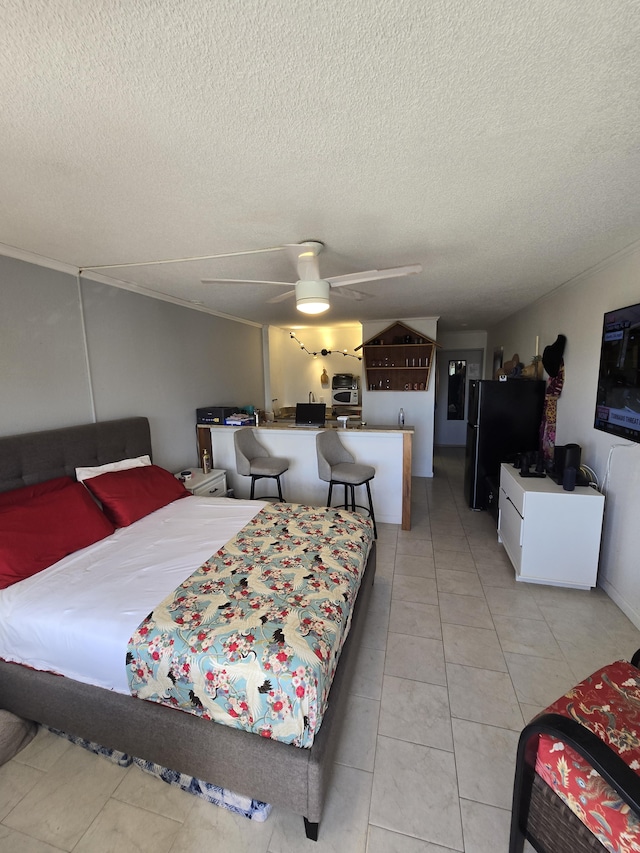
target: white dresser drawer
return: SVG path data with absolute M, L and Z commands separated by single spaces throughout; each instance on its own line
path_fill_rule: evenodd
M 523 519 L 510 499 L 501 487 L 499 499 L 499 520 L 498 533 L 517 574 L 520 574 L 522 559 Z
M 524 487 L 522 478 L 520 478 L 518 469 L 503 464 L 501 467 L 500 484 L 500 488 L 515 507 L 521 516 L 524 516 L 524 507 L 526 491 Z M 502 494 L 499 501 L 502 503 Z
M 215 478 L 209 479 L 205 482 L 191 489 L 193 495 L 215 497 L 225 497 L 227 490 L 226 477 L 226 473 L 223 472 Z M 185 483 L 186 487 L 189 488 L 189 483 Z

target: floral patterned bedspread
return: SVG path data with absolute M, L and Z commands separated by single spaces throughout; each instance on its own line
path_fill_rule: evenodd
M 323 717 L 333 675 L 351 623 L 351 614 L 373 537 L 371 519 L 342 510 L 290 504 L 271 504 L 263 508 L 242 530 L 152 611 L 131 637 L 127 654 L 127 674 L 132 695 L 180 709 L 220 723 L 302 747 L 310 747 Z

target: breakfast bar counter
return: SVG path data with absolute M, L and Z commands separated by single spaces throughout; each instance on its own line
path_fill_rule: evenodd
M 370 465 L 376 469 L 376 476 L 370 483 L 377 521 L 401 524 L 403 531 L 411 528 L 411 488 L 412 442 L 414 430 L 413 426 L 368 425 L 358 422 L 345 428 L 328 422 L 324 428 L 298 427 L 286 420 L 262 424 L 255 428 L 258 439 L 270 455 L 287 458 L 290 464 L 282 479 L 285 500 L 298 503 L 322 506 L 326 505 L 328 484 L 318 478 L 316 450 L 316 435 L 323 429 L 337 429 L 342 442 L 359 463 Z M 248 498 L 251 479 L 237 474 L 233 436 L 234 431 L 248 427 L 197 425 L 200 456 L 206 447 L 210 452 L 214 468 L 226 470 L 228 487 L 233 488 L 237 497 Z M 256 488 L 256 499 L 273 492 L 273 480 L 260 480 Z M 342 489 L 334 491 L 334 503 L 342 496 Z

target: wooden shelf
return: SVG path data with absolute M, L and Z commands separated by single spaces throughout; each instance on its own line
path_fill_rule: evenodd
M 436 343 L 415 330 L 398 321 L 362 344 L 363 351 L 367 391 L 425 391 L 428 387 L 435 354 Z

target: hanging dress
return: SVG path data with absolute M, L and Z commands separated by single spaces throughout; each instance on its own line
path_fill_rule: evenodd
M 564 363 L 562 358 L 557 375 L 548 379 L 545 396 L 540 432 L 540 448 L 547 467 L 552 466 L 554 459 L 555 442 L 556 434 L 557 400 L 561 394 L 564 382 Z

